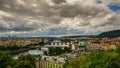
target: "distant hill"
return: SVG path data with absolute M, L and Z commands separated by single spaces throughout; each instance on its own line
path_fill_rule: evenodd
M 90 37 L 96 37 L 96 35 L 74 35 L 72 36 L 63 36 L 60 38 L 79 38 Z
M 101 38 L 105 38 L 105 37 L 109 38 L 120 37 L 120 30 L 114 30 L 112 31 L 104 32 L 98 35 L 97 37 Z

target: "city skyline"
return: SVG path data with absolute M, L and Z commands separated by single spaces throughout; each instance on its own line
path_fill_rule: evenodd
M 120 25 L 120 0 L 0 0 L 0 36 L 7 36 L 11 35 L 22 36 L 45 36 L 64 35 L 96 35 L 102 32 L 107 31 L 120 29 L 119 27 Z

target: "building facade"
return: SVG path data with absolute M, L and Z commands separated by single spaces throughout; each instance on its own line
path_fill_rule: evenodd
M 36 60 L 36 65 L 37 67 L 35 68 L 63 68 L 63 64 L 61 63 L 51 62 L 39 60 Z

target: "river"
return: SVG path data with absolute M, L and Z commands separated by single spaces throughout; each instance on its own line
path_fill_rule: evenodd
M 15 59 L 19 59 L 17 58 L 22 54 L 32 54 L 40 52 L 42 50 L 36 49 L 32 50 L 29 50 L 25 52 L 20 53 L 16 55 L 13 55 L 14 60 Z

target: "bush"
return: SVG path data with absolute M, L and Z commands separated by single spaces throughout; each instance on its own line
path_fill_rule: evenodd
M 20 61 L 29 61 L 30 64 L 35 68 L 36 67 L 35 62 L 35 57 L 32 55 L 28 54 L 26 55 L 20 55 L 18 59 Z
M 8 68 L 13 67 L 14 63 L 13 57 L 7 52 L 0 51 L 0 68 Z
M 116 50 L 114 50 L 110 51 L 112 50 L 107 51 L 97 50 L 89 52 L 87 55 L 84 55 L 71 60 L 64 64 L 64 68 L 120 68 L 120 56 L 119 58 L 120 54 L 120 50 L 117 50 L 120 49 L 119 47 L 118 49 Z
M 49 55 L 51 56 L 55 56 L 63 54 L 63 53 L 67 53 L 71 52 L 70 48 L 66 47 L 63 49 L 60 47 L 50 47 L 49 50 Z
M 18 64 L 17 62 L 17 66 L 16 64 L 14 68 L 34 68 L 30 62 L 31 61 L 20 61 Z

